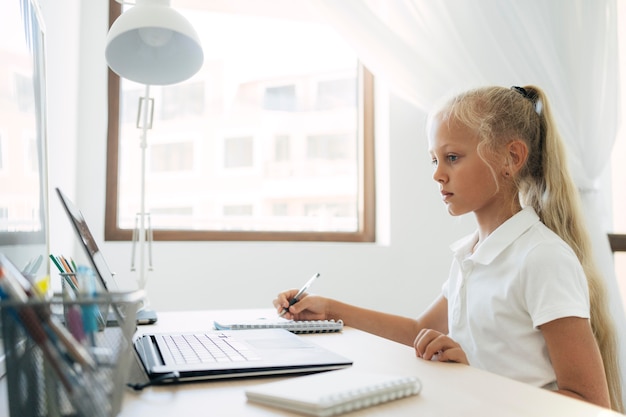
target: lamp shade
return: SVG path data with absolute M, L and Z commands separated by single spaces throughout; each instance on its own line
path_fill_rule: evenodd
M 136 5 L 125 12 L 113 23 L 107 36 L 105 54 L 108 65 L 116 74 L 129 80 L 145 84 L 156 85 L 173 84 L 188 79 L 196 73 L 202 65 L 204 57 L 198 35 L 189 22 L 178 12 L 169 6 L 169 0 L 137 0 Z

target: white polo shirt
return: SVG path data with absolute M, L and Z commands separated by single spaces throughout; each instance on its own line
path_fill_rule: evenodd
M 471 253 L 478 238 L 477 232 L 453 244 L 454 258 L 448 280 L 443 287 L 443 295 L 448 299 L 448 314 L 449 336 L 461 345 L 468 358 L 470 365 L 540 387 L 555 387 L 556 376 L 550 362 L 545 341 L 537 327 L 555 319 L 572 316 L 590 318 L 588 283 L 582 268 L 574 252 L 565 242 L 542 223 L 533 208 L 528 206 L 500 226 Z

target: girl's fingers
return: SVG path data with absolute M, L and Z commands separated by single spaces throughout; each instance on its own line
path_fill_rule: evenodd
M 426 360 L 436 360 L 442 362 L 455 362 L 468 364 L 466 356 L 460 345 L 448 336 L 431 329 L 422 329 L 416 338 L 414 344 L 417 356 Z

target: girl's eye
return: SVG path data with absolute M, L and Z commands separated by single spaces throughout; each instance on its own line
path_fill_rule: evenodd
M 455 162 L 458 158 L 458 156 L 456 155 L 448 155 L 447 158 L 450 162 Z
M 437 159 L 435 158 L 433 158 L 431 162 L 432 165 L 436 167 L 438 163 Z

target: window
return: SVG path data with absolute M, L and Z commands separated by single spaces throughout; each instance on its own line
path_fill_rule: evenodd
M 32 75 L 21 74 L 16 72 L 14 75 L 15 85 L 15 93 L 19 111 L 24 113 L 35 114 L 35 104 L 32 99 L 34 92 L 34 88 L 32 80 Z
M 161 111 L 161 119 L 166 120 L 190 116 L 203 116 L 205 98 L 204 91 L 204 84 L 200 82 L 192 83 L 180 84 L 171 86 L 167 89 L 163 89 L 163 93 Z
M 264 110 L 291 111 L 296 111 L 297 109 L 296 93 L 294 85 L 286 85 L 288 86 L 270 87 L 266 88 L 264 93 L 263 106 Z
M 4 136 L 1 131 L 0 134 L 0 172 L 2 172 L 5 168 L 6 164 L 4 160 L 5 151 L 4 149 L 5 143 Z
M 150 168 L 151 172 L 176 172 L 187 171 L 193 168 L 193 155 L 194 151 L 192 142 L 181 142 L 179 143 L 167 143 L 155 144 L 151 146 L 150 163 Z
M 357 95 L 355 90 L 356 84 L 350 79 L 336 79 L 334 80 L 320 81 L 318 85 L 316 103 L 316 108 L 321 110 L 328 109 L 332 109 L 342 107 L 351 107 L 356 105 L 353 100 Z
M 290 158 L 290 139 L 288 135 L 277 135 L 274 139 L 274 162 L 287 162 Z
M 5 231 L 9 230 L 9 211 L 8 207 L 4 206 L 0 206 L 0 231 Z
M 232 168 L 253 167 L 253 137 L 248 136 L 246 137 L 239 137 L 227 138 L 225 139 L 224 154 L 224 168 Z
M 355 157 L 351 154 L 351 150 L 355 149 L 350 145 L 350 139 L 349 135 L 344 135 L 336 134 L 334 135 L 315 135 L 307 137 L 307 158 L 310 160 L 334 161 L 335 160 L 347 160 Z
M 38 175 L 39 169 L 39 160 L 38 156 L 37 147 L 38 146 L 36 137 L 33 135 L 26 135 L 25 146 L 26 146 L 25 155 L 26 162 L 25 165 L 25 173 L 32 175 Z
M 338 241 L 370 242 L 374 240 L 373 81 L 371 74 L 360 65 L 353 50 L 329 27 L 300 16 L 272 16 L 265 7 L 255 7 L 259 13 L 229 2 L 235 12 L 208 10 L 211 6 L 193 0 L 172 0 L 171 5 L 188 18 L 200 35 L 205 55 L 203 68 L 189 80 L 174 85 L 150 87 L 154 119 L 147 136 L 146 209 L 149 214 L 155 240 L 241 240 Z M 109 71 L 109 124 L 105 232 L 106 240 L 130 240 L 140 202 L 141 153 L 139 145 L 141 130 L 137 129 L 138 104 L 145 94 L 145 86 L 122 79 Z M 110 22 L 116 20 L 122 6 L 114 0 L 110 0 Z
M 225 216 L 245 216 L 250 217 L 253 213 L 253 209 L 251 205 L 231 205 L 223 207 L 223 211 Z

